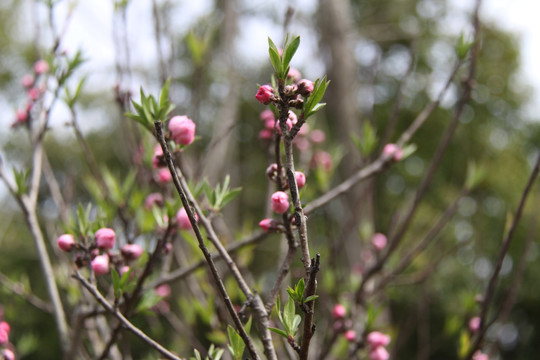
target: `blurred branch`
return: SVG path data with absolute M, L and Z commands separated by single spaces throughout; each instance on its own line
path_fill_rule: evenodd
M 26 291 L 23 284 L 21 283 L 14 282 L 8 278 L 4 273 L 0 273 L 0 283 L 10 291 L 19 296 L 32 305 L 41 310 L 48 313 L 53 313 L 53 307 L 49 304 L 45 302 L 38 297 L 31 293 Z

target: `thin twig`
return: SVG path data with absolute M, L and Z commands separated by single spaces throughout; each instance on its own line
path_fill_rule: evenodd
M 53 309 L 52 306 L 30 292 L 26 291 L 23 284 L 12 281 L 9 277 L 2 273 L 0 273 L 0 283 L 10 291 L 15 294 L 19 296 L 32 305 L 41 310 L 48 313 L 53 313 Z
M 313 320 L 315 300 L 312 300 L 305 304 L 307 309 L 304 316 L 304 320 L 302 342 L 300 352 L 300 360 L 308 360 L 310 342 L 315 331 L 315 325 L 313 324 Z M 320 268 L 320 254 L 317 253 L 315 258 L 311 260 L 309 276 L 304 293 L 304 298 L 315 295 L 317 288 L 316 276 Z

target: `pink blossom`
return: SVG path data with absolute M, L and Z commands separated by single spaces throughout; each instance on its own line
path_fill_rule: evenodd
M 38 60 L 34 65 L 34 70 L 36 74 L 41 74 L 45 73 L 49 71 L 49 64 L 44 60 Z
M 100 248 L 108 250 L 113 248 L 114 247 L 115 239 L 115 233 L 113 229 L 107 228 L 102 228 L 95 232 L 95 238 L 97 246 Z
M 152 209 L 153 205 L 155 204 L 159 206 L 163 205 L 163 195 L 160 193 L 152 193 L 148 195 L 145 200 L 145 208 L 150 209 Z
M 300 80 L 301 76 L 301 74 L 299 70 L 291 67 L 289 70 L 287 77 L 288 78 L 292 78 L 294 82 L 298 82 Z
M 158 180 L 161 184 L 165 184 L 171 181 L 172 180 L 172 176 L 168 168 L 163 168 L 158 170 Z
M 390 342 L 390 336 L 381 332 L 375 331 L 373 331 L 368 334 L 366 338 L 367 343 L 373 348 L 375 348 L 383 346 L 387 346 Z
M 316 129 L 312 131 L 310 135 L 310 138 L 313 143 L 321 143 L 325 141 L 326 137 L 325 132 L 319 129 Z
M 489 360 L 489 356 L 487 354 L 483 353 L 480 351 L 476 351 L 473 356 L 472 359 L 473 360 Z
M 296 124 L 298 121 L 297 115 L 292 111 L 289 111 L 288 118 L 290 120 L 291 120 L 292 125 Z
M 184 145 L 188 145 L 194 142 L 196 125 L 191 119 L 184 115 L 185 116 L 175 116 L 169 121 L 168 128 L 171 133 L 171 137 L 177 144 Z
M 168 297 L 171 293 L 171 289 L 169 285 L 167 284 L 162 284 L 155 288 L 155 290 L 154 290 L 157 295 L 161 297 Z
M 389 354 L 387 350 L 384 347 L 380 346 L 381 347 L 373 348 L 369 353 L 369 359 L 372 360 L 388 360 L 389 358 Z
M 0 330 L 0 345 L 4 345 L 8 343 L 9 341 L 9 335 L 6 331 L 2 330 Z
M 330 171 L 332 167 L 332 159 L 330 154 L 324 151 L 320 150 L 317 150 L 313 155 L 312 159 L 311 164 L 313 168 L 321 168 L 325 170 L 326 171 Z
M 141 256 L 144 251 L 143 249 L 140 245 L 136 244 L 126 244 L 121 248 L 121 252 L 124 257 L 129 260 L 133 260 L 137 259 Z
M 350 342 L 352 342 L 356 340 L 356 332 L 353 330 L 349 330 L 345 332 L 345 338 Z
M 383 249 L 384 249 L 387 244 L 387 236 L 381 233 L 375 233 L 372 237 L 371 241 L 376 250 L 380 251 Z
M 340 304 L 336 304 L 333 309 L 332 314 L 335 319 L 341 319 L 345 317 L 346 313 L 346 309 L 344 305 Z
M 28 111 L 25 109 L 18 109 L 16 112 L 16 118 L 18 123 L 25 123 L 28 118 Z
M 125 265 L 120 268 L 119 273 L 121 276 L 125 273 L 129 272 L 130 268 L 130 266 Z
M 260 86 L 255 96 L 258 101 L 266 105 L 270 103 L 273 97 L 274 92 L 273 88 L 269 85 L 264 85 Z
M 306 151 L 310 148 L 311 144 L 310 144 L 309 140 L 304 137 L 300 137 L 298 136 L 293 139 L 293 143 L 299 151 Z
M 269 130 L 273 130 L 275 127 L 275 119 L 266 119 L 264 123 L 265 128 Z
M 273 211 L 279 214 L 281 214 L 285 213 L 288 209 L 290 204 L 289 203 L 288 196 L 285 192 L 281 191 L 277 191 L 272 195 L 271 199 L 272 207 Z
M 301 172 L 300 171 L 296 171 L 295 174 L 295 176 L 298 188 L 302 188 L 305 184 L 306 183 L 306 179 L 305 175 Z
M 481 321 L 480 317 L 477 316 L 470 319 L 468 326 L 471 333 L 475 333 L 479 330 L 481 322 Z
M 74 237 L 70 234 L 64 234 L 57 238 L 57 244 L 60 249 L 66 252 L 70 251 L 75 245 L 75 241 Z
M 180 228 L 184 230 L 191 230 L 192 226 L 185 208 L 181 208 L 177 213 L 176 216 L 176 220 Z M 196 222 L 198 222 L 198 216 L 196 212 L 194 212 L 194 217 L 195 215 Z
M 383 154 L 386 156 L 393 156 L 393 160 L 397 162 L 398 161 L 400 161 L 403 157 L 403 150 L 395 144 L 389 143 L 384 146 L 383 150 Z
M 26 88 L 31 88 L 34 83 L 35 80 L 32 74 L 27 74 L 23 76 L 21 80 L 21 84 Z
M 15 360 L 15 355 L 13 351 L 9 349 L 6 348 L 2 350 L 2 355 L 4 360 Z
M 164 153 L 159 143 L 154 148 L 154 153 L 152 159 L 152 164 L 154 168 L 159 168 L 166 167 L 165 159 L 163 157 Z
M 302 96 L 307 97 L 311 94 L 314 88 L 314 85 L 312 81 L 305 79 L 303 79 L 298 82 L 298 91 Z
M 94 258 L 91 263 L 92 268 L 94 272 L 96 275 L 100 275 L 107 274 L 109 271 L 109 257 L 105 254 L 103 255 L 99 255 Z
M 0 324 L 0 331 L 3 331 L 9 334 L 11 329 L 9 324 L 5 321 L 1 321 Z
M 271 120 L 275 121 L 275 117 L 273 111 L 269 109 L 264 109 L 260 114 L 260 119 L 265 122 L 269 121 L 267 120 Z
M 258 137 L 259 139 L 263 140 L 267 140 L 271 139 L 273 134 L 272 130 L 267 129 L 263 129 L 259 132 Z
M 309 124 L 305 123 L 299 128 L 298 135 L 303 136 L 308 136 L 306 135 L 310 132 L 310 128 Z
M 268 232 L 272 231 L 277 229 L 278 225 L 277 221 L 276 220 L 267 218 L 268 219 L 264 219 L 259 222 L 259 226 L 263 231 Z
M 36 101 L 40 97 L 42 92 L 40 89 L 36 87 L 33 87 L 28 90 L 28 94 L 29 98 L 33 101 Z

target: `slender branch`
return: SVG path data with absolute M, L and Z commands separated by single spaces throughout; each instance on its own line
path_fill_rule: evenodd
M 0 273 L 0 283 L 10 291 L 19 296 L 32 305 L 41 310 L 48 313 L 53 313 L 53 309 L 52 306 L 30 292 L 26 291 L 23 284 L 12 281 L 9 277 L 2 273 Z
M 170 172 L 173 178 L 173 182 L 180 197 L 198 241 L 201 250 L 206 260 L 218 289 L 221 296 L 224 301 L 228 311 L 233 320 L 237 330 L 247 347 L 251 357 L 254 359 L 260 359 L 255 349 L 253 342 L 243 327 L 243 325 L 230 299 L 216 266 L 208 249 L 206 246 L 190 203 L 187 197 L 186 192 L 181 183 L 170 152 L 164 137 L 161 121 L 156 121 L 155 124 L 156 135 L 164 154 Z M 206 218 L 201 218 L 202 212 L 199 215 L 201 222 L 205 223 Z
M 116 308 L 112 306 L 102 294 L 91 284 L 76 271 L 72 276 L 76 279 L 95 297 L 98 302 L 121 322 L 123 326 L 145 342 L 154 349 L 166 358 L 174 360 L 181 360 L 181 358 L 172 353 L 155 341 L 134 325 L 119 312 Z
M 520 220 L 529 194 L 538 176 L 540 169 L 540 152 L 539 154 L 534 167 L 528 180 L 522 195 L 517 209 L 507 234 L 502 243 L 501 249 L 497 258 L 493 272 L 489 280 L 483 299 L 480 315 L 480 328 L 468 354 L 465 359 L 470 360 L 475 352 L 479 347 L 487 331 L 488 326 L 486 326 L 488 311 L 492 301 L 502 265 L 504 259 L 507 253 L 515 231 Z
M 315 300 L 311 300 L 306 305 L 306 310 L 304 320 L 302 342 L 300 352 L 300 360 L 307 360 L 308 358 L 310 342 L 315 331 L 315 325 L 313 324 L 313 320 Z M 315 294 L 317 289 L 317 284 L 316 277 L 320 267 L 320 254 L 317 253 L 315 258 L 311 260 L 309 276 L 304 294 L 304 299 Z

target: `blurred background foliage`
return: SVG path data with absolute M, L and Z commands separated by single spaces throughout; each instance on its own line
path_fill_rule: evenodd
M 135 95 L 140 84 L 153 90 L 160 87 L 165 77 L 172 76 L 171 98 L 178 114 L 186 114 L 196 121 L 199 140 L 182 155 L 190 179 L 194 184 L 206 177 L 213 186 L 230 173 L 233 186 L 242 186 L 242 194 L 214 220 L 225 243 L 232 243 L 252 231 L 267 212 L 264 199 L 269 190 L 264 172 L 273 157 L 257 134 L 263 128 L 258 115 L 263 108 L 254 98 L 257 83 L 266 84 L 271 72 L 270 61 L 246 64 L 242 57 L 251 50 L 240 42 L 243 21 L 269 23 L 281 37 L 284 29 L 302 37 L 299 53 L 307 53 L 292 65 L 313 79 L 327 73 L 331 82 L 326 98 L 327 106 L 308 126 L 326 131 L 326 141 L 297 154 L 297 167 L 307 173 L 308 185 L 301 196 L 306 204 L 376 157 L 378 152 L 365 156 L 356 146 L 352 134 L 361 139 L 366 122 L 375 130 L 378 139 L 393 143 L 425 106 L 435 98 L 456 61 L 455 49 L 460 32 L 471 38 L 472 28 L 467 22 L 452 21 L 472 14 L 456 14 L 445 0 L 321 0 L 296 9 L 284 27 L 284 7 L 240 1 L 214 1 L 189 30 L 175 32 L 170 15 L 186 4 L 158 0 L 155 14 L 148 10 L 135 16 L 159 17 L 163 57 L 152 67 L 133 67 L 132 72 L 117 72 L 111 63 L 101 72 L 111 74 L 101 87 L 85 86 L 77 110 L 87 140 L 101 169 L 108 169 L 120 183 L 134 170 L 138 187 L 132 188 L 124 202 L 103 210 L 109 224 L 121 229 L 118 211 L 137 222 L 122 230 L 139 232 L 150 215 L 141 210 L 144 197 L 153 191 L 173 192 L 157 185 L 149 168 L 154 141 L 121 115 L 125 111 L 115 99 L 114 85 Z M 483 23 L 479 56 L 472 98 L 463 112 L 457 130 L 397 252 L 390 258 L 385 270 L 391 270 L 408 250 L 417 244 L 459 194 L 465 182 L 468 162 L 473 161 L 486 171 L 484 181 L 460 201 L 457 213 L 426 250 L 380 292 L 367 299 L 369 305 L 384 309 L 376 322 L 377 328 L 392 333 L 392 354 L 395 359 L 457 359 L 460 335 L 470 318 L 480 311 L 474 297 L 484 291 L 506 229 L 507 218 L 513 214 L 530 171 L 540 133 L 534 119 L 523 119 L 522 109 L 529 99 L 529 88 L 515 79 L 520 57 L 515 35 L 500 30 L 496 24 Z M 320 251 L 322 261 L 316 319 L 318 328 L 314 354 L 331 333 L 331 307 L 338 301 L 351 307 L 359 271 L 374 255 L 369 243 L 372 232 L 390 233 L 396 230 L 396 221 L 404 216 L 453 115 L 467 67 L 459 71 L 443 101 L 412 140 L 418 149 L 406 159 L 311 214 L 308 223 L 313 254 Z M 9 129 L 9 121 L 24 97 L 19 78 L 50 48 L 44 2 L 10 0 L 0 6 L 0 75 L 3 127 L 0 137 L 4 167 L 29 168 L 28 141 L 22 129 Z M 488 333 L 488 344 L 496 349 L 494 359 L 533 359 L 540 327 L 538 279 L 537 210 L 538 192 L 535 188 L 504 264 L 496 297 L 497 307 L 515 281 L 523 281 L 507 321 L 495 323 Z M 134 322 L 173 350 L 187 356 L 195 346 L 202 351 L 212 343 L 224 346 L 226 330 L 218 321 L 226 316 L 221 302 L 212 298 L 213 289 L 207 273 L 199 270 L 187 281 L 174 282 L 170 316 L 137 316 Z M 67 124 L 69 115 L 60 103 L 45 143 L 50 163 L 73 217 L 77 204 L 93 203 L 107 207 L 91 188 L 92 176 L 84 154 Z M 15 203 L 4 190 L 0 212 L 0 272 L 44 300 L 46 295 L 30 233 Z M 21 359 L 58 359 L 59 349 L 52 318 L 0 285 L 0 301 L 5 319 L 12 325 L 12 338 Z M 242 267 L 251 270 L 261 291 L 271 284 L 282 255 L 277 234 L 267 240 L 236 255 Z M 45 183 L 40 198 L 41 224 L 52 245 L 64 228 Z M 68 309 L 81 297 L 80 291 L 69 278 L 68 259 L 51 245 L 64 301 Z M 331 175 L 310 168 L 311 153 L 320 149 L 334 155 Z M 150 349 L 128 335 L 125 344 L 134 359 L 153 359 Z M 181 234 L 188 241 L 178 244 L 187 265 L 201 258 L 189 234 Z M 121 11 L 138 5 L 129 1 L 118 5 L 113 22 L 121 28 Z M 226 285 L 236 303 L 243 299 L 231 280 Z M 294 261 L 291 284 L 303 273 L 300 261 Z M 75 77 L 95 75 L 84 67 Z M 386 133 L 394 116 L 396 121 L 393 133 Z M 522 279 L 513 277 L 526 265 Z M 136 161 L 143 145 L 143 163 Z M 123 49 L 118 46 L 115 58 L 121 58 Z M 146 234 L 144 239 L 151 245 L 153 236 Z M 399 112 L 393 116 L 398 98 Z M 155 52 L 155 44 L 145 51 Z M 95 54 L 83 53 L 90 60 Z M 175 322 L 188 324 L 179 328 Z

